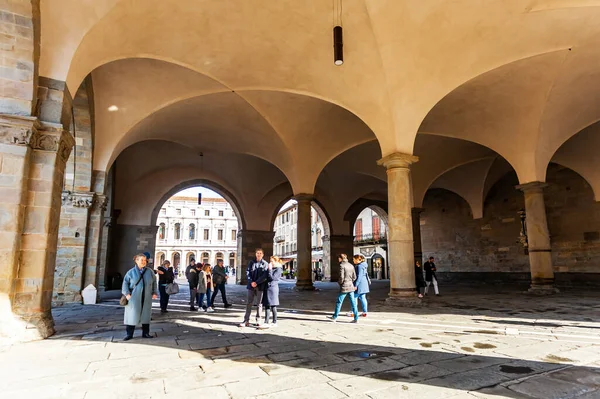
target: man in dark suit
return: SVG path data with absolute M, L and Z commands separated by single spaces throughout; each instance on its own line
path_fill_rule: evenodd
M 425 295 L 428 295 L 429 286 L 433 283 L 435 295 L 439 296 L 438 284 L 436 276 L 436 267 L 434 261 L 434 257 L 429 257 L 429 261 L 424 264 L 425 274 L 426 286 L 425 291 Z

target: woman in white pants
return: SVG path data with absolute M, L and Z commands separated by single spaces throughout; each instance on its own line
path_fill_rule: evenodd
M 433 257 L 430 257 L 428 262 L 424 263 L 425 274 L 426 286 L 424 294 L 428 296 L 428 291 L 431 284 L 433 284 L 434 288 L 435 295 L 437 296 L 439 295 L 438 284 L 436 276 L 436 269 Z

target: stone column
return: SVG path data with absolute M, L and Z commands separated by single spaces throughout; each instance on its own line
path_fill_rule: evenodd
M 312 261 L 311 208 L 312 196 L 303 194 L 295 197 L 297 204 L 297 275 L 296 288 L 300 290 L 314 290 L 312 278 Z
M 530 182 L 516 187 L 524 193 L 524 198 L 526 214 L 526 229 L 530 264 L 531 282 L 530 292 L 542 294 L 553 293 L 558 291 L 554 288 L 554 274 L 551 255 L 551 246 L 544 201 L 543 189 L 547 184 L 540 182 Z
M 13 316 L 12 305 L 14 298 L 15 280 L 17 276 L 19 265 L 19 258 L 27 197 L 27 186 L 31 153 L 30 140 L 37 123 L 35 118 L 2 116 L 0 118 L 0 279 L 0 337 L 17 336 L 17 329 L 26 330 L 24 326 Z
M 327 258 L 324 257 L 324 264 L 326 264 L 330 274 L 326 277 L 332 282 L 338 282 L 340 275 L 340 271 L 337 256 L 342 253 L 347 254 L 349 259 L 351 258 L 354 252 L 354 245 L 353 236 L 347 235 L 333 235 L 329 236 L 324 236 L 323 240 L 324 250 L 328 244 L 329 250 L 327 252 Z M 324 251 L 324 255 L 326 254 L 325 249 Z
M 251 259 L 254 259 L 256 248 L 262 248 L 264 252 L 264 257 L 268 260 L 273 253 L 273 247 L 274 231 L 248 230 L 240 230 L 237 236 L 238 248 L 237 252 L 236 279 L 236 284 L 246 285 L 247 281 L 246 274 L 246 269 L 248 264 Z
M 425 210 L 422 208 L 412 208 L 412 227 L 414 246 L 414 258 L 415 262 L 418 260 L 423 266 L 423 260 L 422 245 L 420 223 L 420 214 Z
M 394 153 L 379 160 L 378 164 L 387 167 L 388 191 L 388 252 L 387 261 L 390 267 L 390 287 L 389 300 L 402 300 L 407 304 L 417 303 L 416 298 L 414 267 L 414 251 L 412 209 L 412 193 L 410 173 L 410 165 L 418 160 L 416 156 L 399 153 Z
M 81 303 L 81 293 L 84 275 L 84 267 L 90 206 L 92 206 L 94 194 L 89 192 L 78 192 L 62 191 L 62 203 L 58 235 L 58 244 L 54 276 L 53 305 L 58 306 L 67 303 Z
M 13 307 L 13 312 L 35 330 L 38 337 L 44 338 L 53 334 L 54 330 L 51 312 L 51 304 L 61 202 L 61 197 L 65 166 L 74 143 L 74 138 L 59 125 L 43 124 L 40 130 L 33 134 L 30 145 L 32 149 L 29 173 L 27 204 L 22 235 L 19 270 L 15 285 Z

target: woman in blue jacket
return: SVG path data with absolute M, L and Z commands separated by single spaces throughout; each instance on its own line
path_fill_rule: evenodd
M 127 272 L 124 278 L 122 286 L 122 294 L 128 299 L 128 303 L 125 307 L 124 318 L 124 323 L 126 327 L 126 334 L 125 341 L 132 339 L 136 325 L 142 324 L 142 338 L 153 338 L 149 332 L 152 310 L 152 299 L 158 299 L 157 285 L 157 281 L 153 270 L 147 267 L 147 257 L 143 254 L 139 254 L 134 257 L 135 266 Z
M 366 294 L 370 292 L 369 285 L 368 270 L 368 266 L 366 262 L 365 257 L 361 255 L 354 255 L 353 260 L 355 267 L 357 278 L 354 283 L 356 289 L 355 293 L 356 298 L 360 301 L 362 309 L 361 317 L 366 317 L 368 310 L 368 304 Z

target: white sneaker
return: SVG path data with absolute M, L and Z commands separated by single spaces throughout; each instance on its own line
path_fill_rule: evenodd
M 354 313 L 352 312 L 347 312 L 346 315 L 348 317 L 353 317 L 354 315 Z
M 331 315 L 327 316 L 327 318 L 331 320 L 331 321 L 335 323 L 336 322 L 336 318 L 335 318 Z
M 263 325 L 259 325 L 258 328 L 259 329 L 268 329 L 270 328 L 270 324 L 261 324 Z
M 277 328 L 278 327 L 277 323 L 274 323 L 270 325 L 271 327 L 269 328 Z
M 214 308 L 210 307 L 205 310 L 209 313 L 211 313 L 215 311 Z

